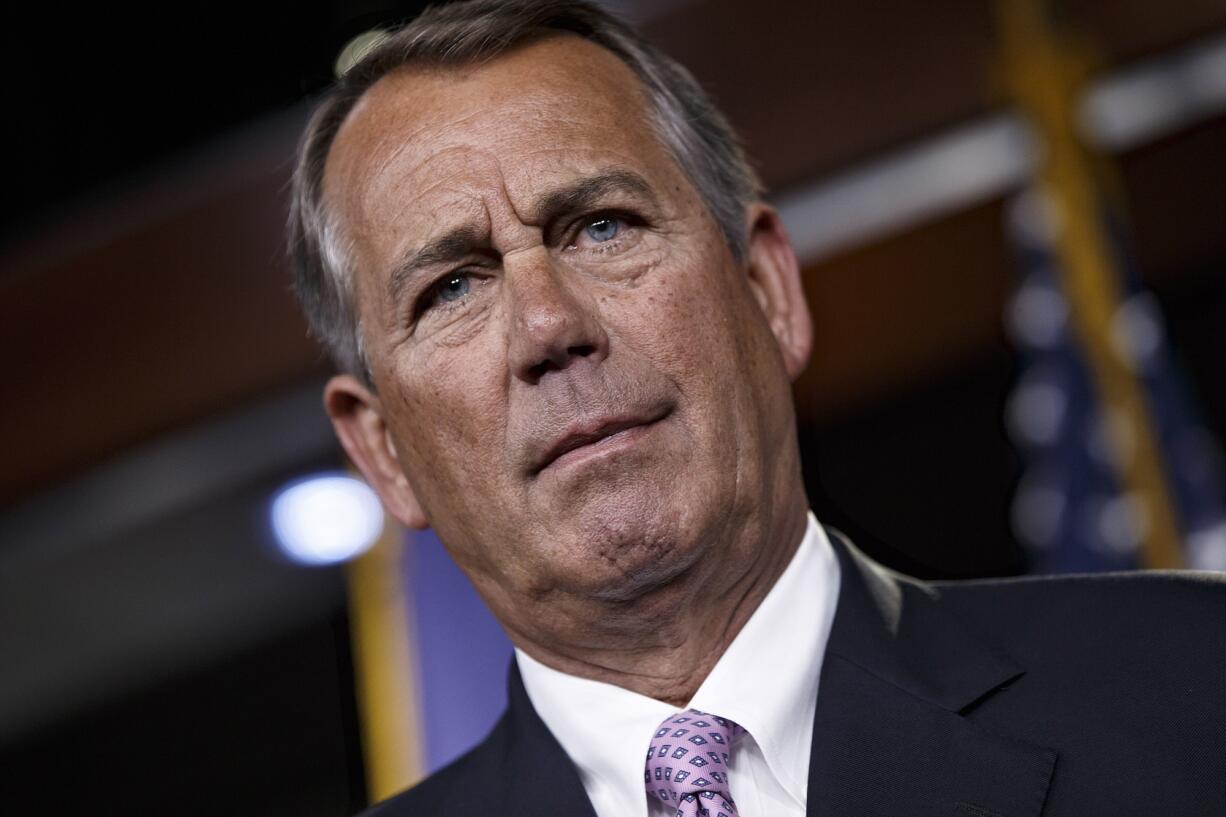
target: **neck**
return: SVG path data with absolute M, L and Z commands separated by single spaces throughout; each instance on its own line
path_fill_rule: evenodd
M 571 637 L 540 639 L 508 626 L 514 644 L 538 661 L 561 672 L 613 684 L 684 709 L 688 703 L 791 561 L 807 527 L 807 512 L 803 497 L 779 523 L 750 531 L 729 553 L 743 555 L 741 559 L 720 561 L 711 568 L 694 567 L 667 585 L 631 602 L 584 601 L 571 605 L 559 619 L 576 624 L 566 629 Z M 733 563 L 745 566 L 740 573 L 727 569 Z

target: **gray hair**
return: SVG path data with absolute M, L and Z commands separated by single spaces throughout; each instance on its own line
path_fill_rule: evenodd
M 633 70 L 645 88 L 653 130 L 700 195 L 736 260 L 744 261 L 746 250 L 745 208 L 761 195 L 761 185 L 730 125 L 688 71 L 647 42 L 628 25 L 586 0 L 470 0 L 429 8 L 409 24 L 397 29 L 345 73 L 313 113 L 300 144 L 293 180 L 289 238 L 295 276 L 295 289 L 312 329 L 341 369 L 371 382 L 353 298 L 351 250 L 322 199 L 322 181 L 329 150 L 343 122 L 360 97 L 382 77 L 406 65 L 461 66 L 491 59 L 514 46 L 554 33 L 573 33 L 607 49 Z

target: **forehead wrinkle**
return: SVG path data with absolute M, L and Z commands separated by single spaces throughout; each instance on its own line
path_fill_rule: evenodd
M 397 212 L 390 215 L 394 219 L 406 210 L 415 209 L 433 214 L 439 212 L 440 206 L 451 206 L 455 200 L 480 197 L 472 188 L 473 166 L 488 158 L 464 146 L 449 146 L 418 159 L 409 167 L 388 170 L 392 163 L 383 163 L 384 170 L 377 174 L 369 174 L 370 184 L 360 197 L 363 218 L 375 223 L 389 214 L 387 202 L 403 202 L 405 206 L 395 208 Z M 445 201 L 426 204 L 425 199 L 440 190 L 453 192 Z
M 359 215 L 364 221 L 369 219 L 369 209 L 380 213 L 383 192 L 408 185 L 433 161 L 451 158 L 451 154 L 477 148 L 461 140 L 451 139 L 442 148 L 422 149 L 440 142 L 437 134 L 462 129 L 464 121 L 480 115 L 478 110 L 443 125 L 420 118 L 419 111 L 407 110 L 415 95 L 402 91 L 387 99 L 380 98 L 390 93 L 387 89 L 378 89 L 378 83 L 360 101 L 361 106 L 350 113 L 337 136 L 325 167 L 324 188 L 325 198 L 339 198 L 351 215 Z M 462 166 L 471 162 L 472 156 L 455 158 L 456 164 Z
M 471 138 L 470 134 L 480 130 L 479 121 L 496 108 L 502 124 L 495 139 L 498 144 L 513 142 L 522 137 L 521 127 L 530 123 L 543 132 L 556 134 L 560 124 L 576 124 L 544 112 L 541 105 L 517 100 L 507 102 L 495 95 L 486 104 L 474 105 L 472 110 L 457 113 L 453 111 L 454 95 L 428 91 L 423 94 L 429 97 L 443 96 L 443 105 L 414 105 L 422 95 L 401 90 L 378 114 L 368 114 L 374 121 L 371 126 L 378 127 L 380 118 L 396 123 L 388 129 L 389 133 L 377 141 L 365 152 L 367 156 L 380 156 L 379 161 L 370 163 L 363 175 L 366 181 L 383 177 L 408 154 L 418 150 L 426 154 L 406 164 L 403 175 L 416 174 L 422 166 L 442 155 L 459 150 L 469 150 L 489 155 L 496 161 L 496 151 Z M 440 113 L 446 113 L 445 121 L 429 121 Z
M 506 202 L 512 202 L 497 146 L 522 141 L 525 129 L 547 135 L 540 146 L 541 153 L 551 151 L 547 145 L 568 142 L 567 133 L 585 143 L 589 122 L 551 109 L 558 101 L 556 94 L 547 93 L 544 87 L 533 89 L 547 96 L 537 100 L 531 91 L 523 98 L 507 99 L 503 90 L 491 87 L 465 110 L 455 111 L 456 86 L 492 80 L 484 66 L 463 73 L 452 70 L 426 71 L 410 68 L 385 76 L 360 100 L 343 127 L 350 135 L 374 132 L 382 135 L 364 140 L 359 136 L 338 142 L 368 141 L 370 146 L 350 144 L 347 191 L 360 209 L 382 210 L 373 204 L 387 184 L 408 184 L 407 178 L 418 175 L 424 166 L 453 151 L 485 153 L 497 167 Z M 625 85 L 598 74 L 593 78 L 596 88 L 607 93 L 583 98 L 585 110 L 604 110 L 614 117 L 619 116 L 613 99 L 628 92 L 635 98 L 636 119 L 645 114 L 644 95 L 637 81 Z M 492 143 L 470 138 L 481 119 L 496 115 L 501 123 Z M 619 152 L 616 138 L 611 145 L 607 142 L 558 148 L 558 152 L 597 150 Z M 460 164 L 470 165 L 474 155 L 470 154 Z M 430 148 L 443 142 L 442 148 Z
M 545 185 L 614 165 L 633 168 L 660 187 L 657 191 L 667 199 L 677 170 L 674 157 L 649 127 L 649 107 L 642 84 L 616 59 L 600 53 L 609 63 L 608 70 L 591 72 L 581 87 L 555 74 L 534 75 L 525 87 L 522 72 L 492 71 L 493 65 L 471 67 L 464 72 L 407 70 L 386 76 L 360 100 L 345 124 L 346 134 L 335 143 L 344 154 L 336 192 L 345 206 L 346 227 L 361 228 L 377 277 L 385 281 L 394 261 L 412 252 L 408 243 L 445 219 L 454 225 L 460 206 L 471 215 L 481 211 L 492 239 L 506 249 L 523 244 L 521 229 L 537 215 L 526 211 Z M 632 135 L 649 132 L 650 147 L 645 155 Z M 509 67 L 515 59 L 509 55 L 494 62 Z M 426 186 L 414 190 L 414 182 L 426 182 Z
M 432 130 L 444 131 L 465 125 L 483 112 L 478 108 L 464 114 L 454 114 L 445 122 L 431 121 L 431 116 L 440 109 L 436 100 L 440 95 L 438 88 L 420 87 L 412 90 L 403 86 L 407 83 L 429 81 L 419 68 L 409 66 L 400 69 L 382 78 L 364 93 L 350 112 L 338 134 L 338 141 L 344 139 L 346 132 L 355 128 L 367 131 L 386 131 L 364 153 L 368 156 L 387 151 L 385 159 L 370 170 L 381 174 L 405 152 L 421 144 L 423 135 Z M 445 98 L 443 109 L 452 112 Z
M 389 114 L 382 111 L 371 89 L 359 99 L 339 129 L 326 158 L 323 181 L 323 192 L 326 199 L 338 198 L 347 203 L 356 200 L 359 204 L 369 196 L 375 186 L 374 181 L 385 177 L 389 168 L 408 150 L 416 145 L 419 138 L 430 126 L 424 123 L 417 124 L 416 129 L 406 134 L 396 128 L 386 134 L 378 127 L 380 120 Z
M 458 152 L 470 151 L 480 154 L 489 154 L 493 151 L 484 150 L 470 140 L 463 137 L 472 121 L 481 114 L 477 111 L 442 125 L 436 123 L 422 124 L 408 133 L 393 132 L 381 141 L 391 145 L 386 156 L 372 166 L 366 175 L 371 181 L 393 175 L 393 171 L 403 160 L 404 166 L 399 175 L 410 177 L 417 175 L 427 165 Z M 377 156 L 384 148 L 384 144 L 375 146 L 371 153 Z M 472 160 L 468 157 L 459 160 L 461 164 Z M 461 138 L 453 138 L 453 132 L 461 133 Z M 445 141 L 442 147 L 431 147 Z M 413 156 L 414 152 L 422 155 Z
M 384 293 L 399 296 L 415 271 L 431 259 L 424 258 L 415 265 L 412 258 L 441 234 L 455 232 L 459 227 L 467 225 L 471 234 L 489 234 L 489 214 L 481 195 L 469 183 L 453 174 L 435 174 L 424 188 L 415 188 L 413 175 L 388 174 L 387 180 L 361 198 L 359 222 L 367 229 L 357 231 L 370 241 L 370 260 L 387 259 L 375 263 L 376 278 L 385 278 Z M 398 238 L 383 252 L 378 248 L 380 234 Z M 462 153 L 454 157 L 454 164 L 461 167 L 471 164 Z M 418 163 L 418 169 L 429 163 L 431 156 Z

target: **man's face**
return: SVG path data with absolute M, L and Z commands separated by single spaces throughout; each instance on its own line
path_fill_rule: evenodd
M 386 439 L 384 469 L 378 452 L 357 457 L 388 503 L 409 524 L 429 521 L 494 609 L 513 630 L 540 605 L 567 598 L 635 599 L 692 570 L 736 569 L 754 554 L 732 552 L 731 541 L 772 505 L 779 468 L 794 467 L 789 380 L 808 351 L 780 347 L 781 332 L 771 318 L 772 284 L 733 258 L 702 201 L 650 128 L 643 90 L 630 70 L 608 52 L 577 37 L 558 36 L 519 48 L 482 65 L 455 69 L 409 69 L 384 77 L 359 101 L 334 142 L 325 177 L 325 199 L 354 248 L 354 288 L 376 394 L 365 394 L 352 378 L 335 380 L 328 400 L 335 418 L 355 403 L 372 409 L 348 433 Z

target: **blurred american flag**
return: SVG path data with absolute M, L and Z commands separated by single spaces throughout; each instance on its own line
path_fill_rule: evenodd
M 1226 483 L 1217 446 L 1195 409 L 1192 391 L 1182 376 L 1166 336 L 1158 301 L 1142 287 L 1120 234 L 1107 215 L 1102 220 L 1110 239 L 1119 298 L 1110 322 L 1109 344 L 1127 364 L 1147 404 L 1149 429 L 1129 428 L 1136 419 L 1108 409 L 1098 393 L 1090 361 L 1075 331 L 1071 301 L 1066 295 L 1056 247 L 1062 228 L 1058 199 L 1039 182 L 1015 196 L 1007 209 L 1007 230 L 1019 258 L 1020 282 L 1007 307 L 1006 324 L 1023 360 L 1023 372 L 1006 408 L 1006 424 L 1027 465 L 1013 500 L 1012 519 L 1015 534 L 1031 548 L 1032 570 L 1039 573 L 1120 570 L 1144 566 L 1143 546 L 1154 518 L 1146 498 L 1129 489 L 1123 472 L 1131 455 L 1129 440 L 1144 432 L 1154 441 L 1178 532 L 1183 566 L 1226 571 Z

